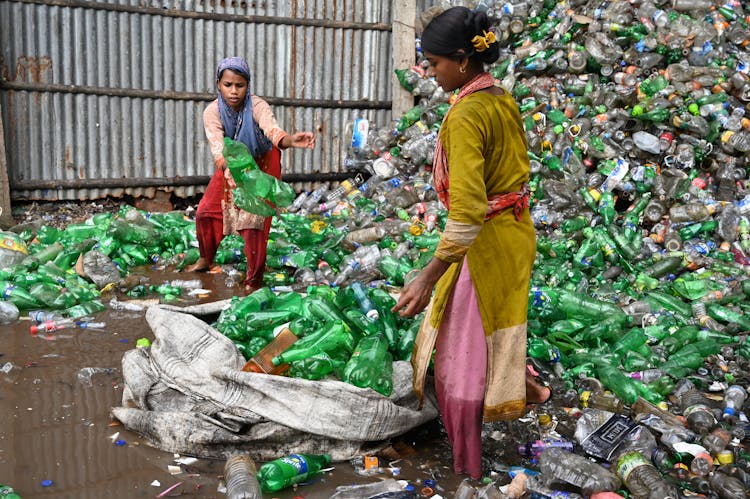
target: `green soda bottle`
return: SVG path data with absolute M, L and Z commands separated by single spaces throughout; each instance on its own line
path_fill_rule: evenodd
M 602 218 L 602 223 L 606 226 L 610 225 L 616 216 L 614 195 L 611 191 L 605 190 L 601 192 L 601 194 L 597 208 L 598 212 Z
M 642 355 L 650 355 L 650 350 L 646 344 L 648 340 L 647 335 L 643 332 L 642 328 L 634 328 L 624 335 L 612 345 L 612 351 L 623 357 L 626 353 L 633 352 L 637 352 Z M 640 370 L 638 369 L 628 369 L 631 370 Z
M 264 311 L 249 312 L 246 316 L 246 327 L 251 330 L 272 328 L 279 325 L 286 323 L 296 318 L 298 314 L 288 310 L 262 310 Z
M 392 393 L 392 357 L 388 349 L 388 341 L 382 333 L 361 338 L 343 371 L 343 381 L 361 388 L 370 388 L 387 397 Z
M 265 287 L 257 290 L 253 293 L 243 298 L 233 297 L 228 308 L 222 311 L 217 321 L 217 329 L 222 330 L 222 326 L 231 323 L 237 323 L 244 322 L 249 312 L 256 312 L 264 309 L 272 304 L 275 298 L 274 294 L 269 288 Z
M 560 290 L 558 304 L 559 309 L 565 313 L 568 317 L 572 317 L 596 320 L 625 315 L 621 308 L 613 303 L 603 301 L 588 297 L 578 293 L 574 293 Z
M 272 362 L 274 366 L 299 360 L 310 357 L 320 352 L 324 352 L 329 353 L 343 348 L 351 352 L 354 347 L 354 339 L 347 326 L 342 321 L 335 321 L 322 331 L 308 335 L 298 341 L 278 356 L 273 358 Z
M 266 217 L 267 216 L 271 216 L 275 214 L 274 208 L 269 205 L 264 198 L 254 195 L 248 194 L 246 190 L 242 188 L 237 188 L 232 191 L 234 204 L 241 209 L 250 213 Z
M 275 492 L 298 483 L 305 481 L 320 472 L 320 470 L 331 462 L 331 456 L 327 454 L 320 455 L 302 454 L 291 454 L 291 455 L 266 463 L 260 467 L 257 474 L 257 478 L 263 491 L 267 493 Z
M 21 288 L 10 282 L 6 281 L 0 281 L 0 296 L 3 300 L 12 302 L 20 310 L 31 310 L 43 307 L 40 301 L 25 289 Z
M 63 245 L 57 241 L 40 249 L 34 253 L 26 257 L 21 263 L 25 266 L 31 266 L 35 268 L 36 266 L 41 265 L 56 258 L 64 249 Z
M 334 351 L 329 353 L 321 352 L 312 356 L 298 361 L 292 362 L 289 374 L 291 377 L 302 378 L 312 380 L 319 380 L 327 376 L 332 373 L 337 373 L 342 371 L 348 359 L 349 355 L 344 349 L 340 351 Z
M 662 308 L 681 314 L 686 317 L 692 317 L 692 309 L 691 305 L 684 302 L 679 298 L 662 292 L 654 290 L 647 293 L 644 300 L 652 304 L 653 310 L 658 310 Z
M 649 266 L 641 270 L 641 273 L 648 276 L 656 278 L 660 278 L 677 271 L 682 265 L 683 258 L 676 256 L 674 257 L 668 257 L 659 259 L 650 264 Z
M 320 296 L 312 295 L 308 295 L 308 297 L 304 304 L 306 316 L 310 317 L 314 317 L 324 322 L 346 322 L 346 316 L 342 313 L 340 309 L 328 300 Z
M 409 327 L 401 331 L 396 347 L 396 358 L 399 360 L 410 360 L 416 338 L 422 322 L 421 319 L 415 319 Z
M 74 318 L 87 316 L 92 315 L 101 311 L 105 310 L 107 308 L 101 301 L 97 300 L 92 300 L 87 302 L 76 305 L 67 309 L 66 313 L 69 317 Z
M 568 234 L 577 231 L 586 227 L 590 224 L 590 220 L 585 216 L 579 215 L 569 219 L 567 219 L 560 223 L 560 229 L 564 234 Z
M 613 392 L 625 403 L 629 405 L 633 403 L 638 399 L 640 392 L 635 381 L 629 377 L 624 375 L 619 369 L 607 363 L 604 363 L 597 366 L 597 377 L 607 389 Z
M 560 359 L 560 353 L 558 348 L 552 345 L 543 338 L 532 338 L 534 337 L 528 339 L 527 344 L 527 354 L 531 357 L 546 362 L 558 362 Z
M 261 337 L 253 337 L 245 341 L 234 341 L 234 343 L 237 348 L 243 356 L 246 361 L 250 360 L 253 357 L 269 343 L 268 339 Z
M 750 330 L 750 319 L 740 312 L 716 303 L 710 303 L 705 307 L 709 316 L 718 321 L 730 324 L 736 324 L 740 327 L 742 331 L 746 331 Z
M 396 127 L 399 132 L 402 132 L 408 128 L 421 118 L 424 110 L 421 106 L 415 106 L 409 110 L 402 116 L 398 122 Z
M 395 349 L 398 337 L 398 331 L 397 320 L 390 309 L 396 304 L 396 300 L 386 291 L 380 288 L 375 288 L 371 290 L 371 298 L 378 312 L 378 323 L 382 329 L 388 342 L 390 348 Z
M 360 335 L 365 336 L 377 333 L 380 329 L 380 325 L 366 316 L 358 309 L 352 308 L 345 310 L 344 314 L 346 317 L 346 322 L 352 329 L 360 334 Z
M 0 484 L 0 496 L 4 499 L 21 499 L 21 496 L 15 493 L 14 489 L 11 487 L 6 485 Z

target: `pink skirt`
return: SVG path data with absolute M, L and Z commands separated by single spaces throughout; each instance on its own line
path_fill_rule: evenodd
M 435 368 L 435 385 L 439 408 L 453 450 L 454 471 L 458 474 L 467 474 L 478 480 L 482 473 L 481 459 L 482 449 L 481 432 L 487 368 L 487 344 L 477 301 L 466 258 L 461 271 L 450 297 L 442 320 L 436 345 Z

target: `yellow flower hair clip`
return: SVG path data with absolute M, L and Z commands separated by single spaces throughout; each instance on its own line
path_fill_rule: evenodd
M 492 31 L 483 31 L 483 35 L 476 35 L 471 41 L 476 52 L 480 53 L 488 49 L 491 45 L 497 41 L 496 34 Z

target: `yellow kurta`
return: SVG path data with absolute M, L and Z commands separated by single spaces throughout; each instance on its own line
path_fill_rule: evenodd
M 445 231 L 435 253 L 436 257 L 453 264 L 438 283 L 422 328 L 437 333 L 449 297 L 465 255 L 477 298 L 488 346 L 488 367 L 484 414 L 486 420 L 509 419 L 522 415 L 525 409 L 525 362 L 527 306 L 530 277 L 535 255 L 535 233 L 528 209 L 524 210 L 520 221 L 515 218 L 512 208 L 505 210 L 485 223 L 488 196 L 520 190 L 529 179 L 529 163 L 522 121 L 516 103 L 508 93 L 500 96 L 480 91 L 464 97 L 451 109 L 442 126 L 439 137 L 446 153 L 449 167 L 449 213 Z M 427 357 L 429 345 L 418 341 L 415 346 L 414 361 Z M 419 376 L 427 367 L 415 365 L 415 391 Z

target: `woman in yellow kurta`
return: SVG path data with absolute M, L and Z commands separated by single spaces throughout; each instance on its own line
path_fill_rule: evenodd
M 432 74 L 445 91 L 460 89 L 456 100 L 444 119 L 435 154 L 434 177 L 435 188 L 448 211 L 448 220 L 433 259 L 402 292 L 394 310 L 406 317 L 416 315 L 429 305 L 413 351 L 415 391 L 422 397 L 425 375 L 433 349 L 437 348 L 435 359 L 435 383 L 441 415 L 453 447 L 454 471 L 481 477 L 481 427 L 483 416 L 486 421 L 519 418 L 525 411 L 527 402 L 542 402 L 551 395 L 526 374 L 526 325 L 529 282 L 535 255 L 535 234 L 528 207 L 529 160 L 521 116 L 512 95 L 495 84 L 495 79 L 483 67 L 497 60 L 500 51 L 486 15 L 456 6 L 435 17 L 424 30 L 421 43 Z

